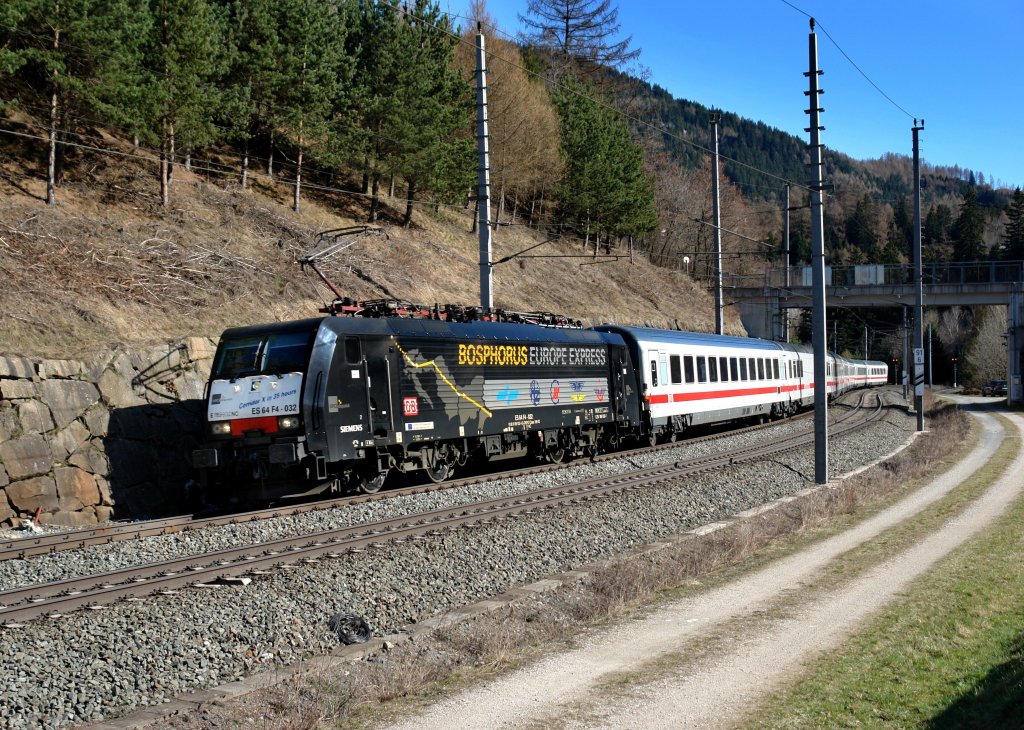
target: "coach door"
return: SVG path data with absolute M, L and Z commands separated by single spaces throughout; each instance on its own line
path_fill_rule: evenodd
M 628 414 L 636 413 L 635 401 L 638 396 L 636 379 L 627 348 L 623 346 L 612 346 L 610 350 L 613 375 L 613 391 L 615 400 L 614 405 L 616 420 L 628 418 Z

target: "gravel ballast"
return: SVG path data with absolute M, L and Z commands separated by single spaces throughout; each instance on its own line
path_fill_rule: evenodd
M 806 488 L 814 475 L 814 450 L 807 448 L 770 460 L 691 477 L 673 483 L 492 524 L 332 558 L 255 577 L 248 585 L 194 588 L 6 629 L 0 669 L 0 725 L 7 727 L 60 727 L 117 716 L 143 706 L 163 703 L 180 694 L 228 682 L 336 649 L 339 639 L 328 630 L 328 618 L 341 610 L 363 615 L 376 635 L 391 635 L 407 625 L 564 570 L 721 519 Z M 210 528 L 0 563 L 0 589 L 94 573 L 237 545 L 416 513 L 674 461 L 777 438 L 784 432 L 810 429 L 810 421 L 783 423 L 771 429 L 715 439 L 645 455 L 595 464 L 581 463 L 571 469 L 241 525 Z M 905 444 L 916 422 L 901 409 L 890 409 L 884 419 L 854 434 L 837 437 L 830 445 L 831 473 L 841 475 Z

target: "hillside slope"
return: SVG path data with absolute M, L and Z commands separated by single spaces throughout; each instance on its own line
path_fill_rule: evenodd
M 177 167 L 169 213 L 159 206 L 155 165 L 87 153 L 69 171 L 53 208 L 45 206 L 44 176 L 25 159 L 0 161 L 0 288 L 0 353 L 73 357 L 113 343 L 150 344 L 196 335 L 215 335 L 228 326 L 315 316 L 328 291 L 299 269 L 295 258 L 317 245 L 317 232 L 365 221 L 365 199 L 355 194 L 326 193 L 304 199 L 301 214 L 290 210 L 291 187 L 286 184 L 256 184 L 242 191 L 235 179 L 199 175 Z M 506 309 L 555 311 L 591 323 L 611 321 L 707 331 L 713 328 L 713 306 L 707 292 L 686 275 L 652 266 L 641 256 L 592 266 L 589 258 L 565 258 L 582 253 L 578 240 L 547 243 L 529 253 L 555 258 L 518 258 L 494 268 L 495 305 Z M 413 226 L 407 230 L 384 221 L 385 236 L 365 239 L 325 263 L 323 267 L 344 294 L 357 298 L 395 297 L 423 303 L 446 302 L 473 304 L 478 301 L 477 235 L 471 232 L 472 209 L 416 209 Z M 522 226 L 503 227 L 494 237 L 494 260 L 546 241 L 545 233 Z M 727 308 L 727 332 L 743 334 L 737 315 Z M 396 221 L 405 201 L 393 201 L 386 214 Z

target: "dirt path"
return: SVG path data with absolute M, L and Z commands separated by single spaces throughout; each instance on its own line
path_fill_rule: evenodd
M 988 461 L 1003 439 L 1004 431 L 995 417 L 977 413 L 983 431 L 979 444 L 967 458 L 940 478 L 885 511 L 847 531 L 720 588 L 660 608 L 608 635 L 592 638 L 577 650 L 552 656 L 528 668 L 435 705 L 394 728 L 595 727 L 635 728 L 728 726 L 740 719 L 752 700 L 775 689 L 798 674 L 803 662 L 837 645 L 946 554 L 991 524 L 1024 489 L 1018 476 L 1024 472 L 1024 454 L 1020 454 L 998 482 L 963 513 L 903 553 L 830 590 L 815 590 L 814 581 L 836 558 L 911 517 L 939 499 Z M 1024 417 L 1010 415 L 1013 424 L 1024 436 Z

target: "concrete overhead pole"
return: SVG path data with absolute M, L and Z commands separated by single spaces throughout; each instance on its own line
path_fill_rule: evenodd
M 493 308 L 492 268 L 491 264 L 492 254 L 490 215 L 489 140 L 488 127 L 485 42 L 482 30 L 482 24 L 478 23 L 476 40 L 477 52 L 477 120 L 478 166 L 477 203 L 478 215 L 480 290 L 480 306 L 486 310 Z
M 814 372 L 815 446 L 815 483 L 820 485 L 828 483 L 828 452 L 827 371 L 826 367 L 827 337 L 823 224 L 823 167 L 820 134 L 824 127 L 820 125 L 820 113 L 825 110 L 819 106 L 819 95 L 824 93 L 818 86 L 818 78 L 823 72 L 818 69 L 817 46 L 813 17 L 810 21 L 809 46 L 809 71 L 805 73 L 809 80 L 809 90 L 803 93 L 809 97 L 809 108 L 805 111 L 810 117 L 810 126 L 804 130 L 810 133 L 810 168 L 812 255 L 812 341 L 814 355 Z
M 711 112 L 711 121 L 713 141 L 712 178 L 713 236 L 713 245 L 715 308 L 715 330 L 718 335 L 724 335 L 722 278 L 722 257 L 721 232 L 719 182 L 719 140 L 718 127 L 721 117 L 720 113 Z
M 785 187 L 784 218 L 784 228 L 782 254 L 783 274 L 783 286 L 787 293 L 791 286 L 790 249 L 790 185 L 786 182 Z M 782 319 L 780 341 L 788 343 L 790 340 L 789 313 L 788 309 L 780 308 L 780 312 Z
M 914 279 L 915 299 L 913 372 L 914 394 L 914 404 L 917 420 L 917 431 L 924 431 L 923 405 L 924 385 L 923 296 L 922 249 L 919 134 L 924 128 L 924 119 L 919 124 L 916 118 L 912 129 L 913 141 L 914 227 Z

